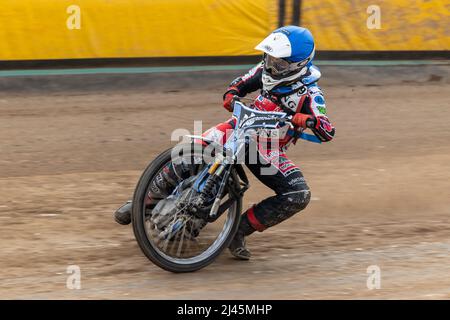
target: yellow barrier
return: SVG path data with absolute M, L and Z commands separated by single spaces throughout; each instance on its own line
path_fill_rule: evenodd
M 302 1 L 302 25 L 309 28 L 315 37 L 319 50 L 450 50 L 450 5 L 448 1 L 442 0 L 360 0 L 356 1 L 342 0 L 330 0 L 312 1 Z M 380 29 L 368 29 L 367 22 L 369 18 L 369 27 L 375 27 L 372 18 L 376 12 L 376 8 L 368 8 L 376 4 L 380 11 Z
M 229 56 L 254 54 L 254 46 L 267 35 L 276 23 L 276 1 L 270 0 L 12 0 L 0 0 L 0 60 L 21 59 L 52 59 L 112 57 L 159 57 L 182 56 Z M 79 20 L 77 16 L 77 8 L 79 8 Z M 80 29 L 76 29 L 78 20 Z
M 315 37 L 318 50 L 450 50 L 449 28 L 449 7 L 444 0 L 380 0 L 376 1 L 381 10 L 381 29 L 368 29 L 366 21 L 368 17 L 367 7 L 372 4 L 373 0 L 302 0 L 283 0 L 205 0 L 0 0 L 0 60 L 59 59 L 197 56 L 230 56 L 259 54 L 252 48 L 279 24 L 281 3 L 285 4 L 284 23 L 289 24 L 300 20 L 302 25 L 310 28 Z M 297 9 L 301 7 L 300 18 L 295 15 Z

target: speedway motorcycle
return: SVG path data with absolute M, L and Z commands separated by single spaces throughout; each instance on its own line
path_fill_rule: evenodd
M 150 163 L 141 176 L 134 193 L 132 211 L 132 224 L 135 237 L 144 254 L 156 265 L 168 271 L 179 273 L 196 271 L 208 265 L 215 260 L 224 249 L 228 247 L 237 230 L 240 220 L 244 192 L 249 189 L 249 181 L 240 161 L 248 151 L 248 145 L 263 134 L 267 137 L 292 127 L 290 116 L 283 112 L 271 112 L 259 111 L 248 107 L 236 98 L 233 102 L 233 117 L 236 122 L 235 128 L 223 146 L 201 136 L 188 136 L 193 142 L 179 144 L 163 152 Z M 171 193 L 158 199 L 153 198 L 149 202 L 149 194 L 152 194 L 153 179 L 157 179 L 159 173 L 169 166 L 183 168 L 184 172 Z

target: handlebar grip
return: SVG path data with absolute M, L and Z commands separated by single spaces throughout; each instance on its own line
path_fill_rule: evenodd
M 233 95 L 233 97 L 230 104 L 232 109 L 234 109 L 234 105 L 236 101 L 240 101 L 240 97 L 237 95 Z

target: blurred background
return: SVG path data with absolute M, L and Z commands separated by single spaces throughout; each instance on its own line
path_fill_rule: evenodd
M 164 299 L 272 299 L 351 298 L 450 299 L 450 194 L 449 91 L 450 2 L 442 0 L 341 1 L 283 0 L 36 0 L 2 1 L 0 9 L 0 298 L 87 299 Z M 139 250 L 130 227 L 118 226 L 113 220 L 113 211 L 131 196 L 141 172 L 154 157 L 173 144 L 169 137 L 176 128 L 194 129 L 194 121 L 202 120 L 204 130 L 230 116 L 222 107 L 222 95 L 229 82 L 246 71 L 262 57 L 253 48 L 275 28 L 289 23 L 309 28 L 315 37 L 317 52 L 315 62 L 323 74 L 319 83 L 324 92 L 329 116 L 337 131 L 335 140 L 324 145 L 301 142 L 289 150 L 290 157 L 300 166 L 312 190 L 312 201 L 306 210 L 272 229 L 251 236 L 247 242 L 255 257 L 244 263 L 233 260 L 227 251 L 211 266 L 194 274 L 171 275 L 151 264 Z M 245 208 L 272 193 L 253 178 L 245 200 Z M 81 290 L 67 288 L 68 267 L 78 265 L 81 271 Z M 375 289 L 367 284 L 374 265 L 381 273 L 381 285 Z

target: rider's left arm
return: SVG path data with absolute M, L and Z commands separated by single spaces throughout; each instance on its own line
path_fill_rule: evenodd
M 335 128 L 331 123 L 327 115 L 327 111 L 323 94 L 320 88 L 315 84 L 308 86 L 308 93 L 310 97 L 309 102 L 306 107 L 306 110 L 302 110 L 302 112 L 312 115 L 314 118 L 314 125 L 310 127 L 313 132 L 321 141 L 326 142 L 332 140 L 335 134 Z

